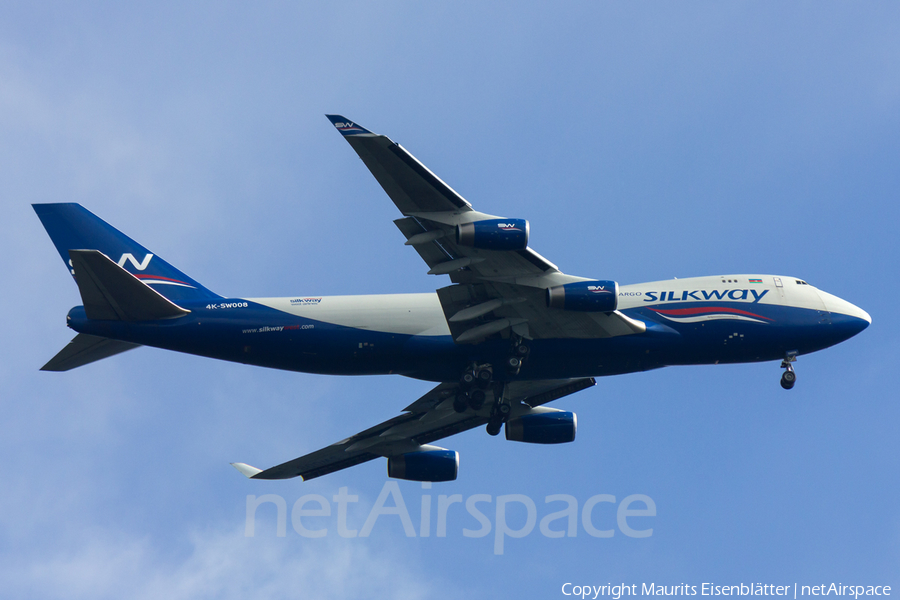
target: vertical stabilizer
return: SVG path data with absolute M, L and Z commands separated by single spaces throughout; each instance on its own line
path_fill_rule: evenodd
M 73 270 L 69 250 L 98 250 L 132 275 L 172 302 L 220 298 L 218 296 L 141 245 L 119 231 L 77 203 L 56 203 L 52 204 L 35 204 L 33 207 L 71 274 Z

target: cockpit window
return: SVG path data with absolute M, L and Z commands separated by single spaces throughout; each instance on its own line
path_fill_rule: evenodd
M 797 285 L 809 285 L 807 282 L 800 280 L 795 280 Z

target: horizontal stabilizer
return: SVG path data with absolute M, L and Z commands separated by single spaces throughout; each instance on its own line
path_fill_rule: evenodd
M 77 284 L 82 297 L 86 315 L 89 319 L 104 320 L 142 321 L 177 318 L 186 315 L 190 312 L 178 306 L 135 277 L 98 250 L 70 250 L 69 253 Z
M 139 344 L 114 340 L 102 337 L 80 333 L 55 356 L 40 369 L 44 371 L 53 371 L 57 372 L 66 371 L 127 351 L 140 346 Z

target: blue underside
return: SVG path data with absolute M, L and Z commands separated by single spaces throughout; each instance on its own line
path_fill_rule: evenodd
M 246 308 L 207 310 L 205 303 L 181 304 L 192 313 L 177 319 L 147 322 L 100 321 L 87 319 L 82 306 L 71 309 L 68 325 L 78 332 L 241 363 L 302 372 L 343 375 L 396 374 L 432 381 L 456 381 L 470 362 L 502 364 L 509 355 L 509 341 L 499 337 L 477 344 L 455 344 L 450 336 L 415 336 L 368 331 L 302 318 L 240 299 L 234 301 L 249 304 Z M 835 313 L 773 305 L 753 304 L 753 312 L 768 320 L 763 323 L 727 319 L 690 323 L 671 322 L 646 306 L 623 311 L 630 317 L 647 323 L 647 333 L 602 339 L 546 339 L 530 341 L 531 353 L 516 379 L 548 379 L 613 375 L 678 365 L 751 362 L 783 359 L 787 352 L 809 353 L 837 344 L 862 331 L 869 323 L 861 319 Z M 664 309 L 703 308 L 707 303 L 668 303 Z M 718 301 L 707 306 L 746 309 L 747 303 Z M 498 369 L 494 377 L 500 381 L 506 376 Z

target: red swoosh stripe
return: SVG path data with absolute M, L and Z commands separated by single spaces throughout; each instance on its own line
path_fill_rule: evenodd
M 166 277 L 154 275 L 142 274 L 133 275 L 139 279 L 156 279 L 169 281 L 182 284 L 187 285 L 186 282 Z
M 739 309 L 727 307 L 689 307 L 691 308 L 671 309 L 659 309 L 651 308 L 650 310 L 666 315 L 677 316 L 688 316 L 709 313 L 725 313 L 745 315 L 771 321 L 772 319 L 767 317 Z

